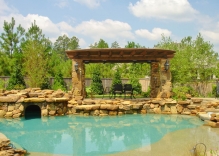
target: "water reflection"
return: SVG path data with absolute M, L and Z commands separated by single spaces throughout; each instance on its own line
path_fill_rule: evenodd
M 19 144 L 30 152 L 39 152 L 60 154 L 79 155 L 100 155 L 135 149 L 158 141 L 167 133 L 180 129 L 191 128 L 202 125 L 202 123 L 197 117 L 170 115 L 172 116 L 164 115 L 132 115 L 128 116 L 104 117 L 88 117 L 74 116 L 54 117 L 50 117 L 39 119 L 23 120 L 25 119 L 17 120 L 10 120 L 0 119 L 0 131 L 3 133 L 13 141 Z

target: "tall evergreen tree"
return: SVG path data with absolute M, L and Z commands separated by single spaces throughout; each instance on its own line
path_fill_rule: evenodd
M 122 84 L 121 75 L 119 69 L 117 68 L 114 76 L 112 80 L 112 86 L 114 86 L 116 84 Z
M 91 90 L 91 92 L 94 94 L 100 94 L 98 95 L 103 94 L 103 86 L 102 81 L 100 75 L 100 70 L 101 69 L 97 68 L 93 71 L 92 77 Z
M 24 57 L 24 64 L 25 74 L 27 75 L 28 79 L 28 85 L 31 87 L 41 87 L 45 79 L 49 77 L 49 69 L 48 67 L 49 53 L 51 49 L 51 42 L 47 39 L 46 39 L 44 34 L 43 34 L 41 29 L 37 26 L 35 21 L 34 21 L 25 36 L 26 36 L 26 41 L 22 44 L 22 48 Z
M 11 22 L 4 21 L 3 29 L 4 31 L 0 36 L 0 47 L 2 48 L 2 52 L 6 53 L 11 59 L 12 57 L 12 55 L 17 52 L 20 52 L 19 45 L 23 39 L 25 33 L 25 29 L 20 25 L 18 26 L 16 30 L 15 29 L 15 21 L 13 17 L 12 16 Z

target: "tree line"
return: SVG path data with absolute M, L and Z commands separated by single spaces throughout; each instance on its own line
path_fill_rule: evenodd
M 25 88 L 25 83 L 22 78 L 23 76 L 28 77 L 28 86 L 33 87 L 49 88 L 56 89 L 60 88 L 64 90 L 66 88 L 62 77 L 71 77 L 72 67 L 71 61 L 67 56 L 65 52 L 67 50 L 80 49 L 79 40 L 76 36 L 69 37 L 66 35 L 59 36 L 53 44 L 50 39 L 44 35 L 42 29 L 37 24 L 35 20 L 27 30 L 24 29 L 20 23 L 16 28 L 15 25 L 15 20 L 13 17 L 10 22 L 4 21 L 3 27 L 3 31 L 0 36 L 0 76 L 9 76 L 11 77 L 8 83 L 8 89 Z M 218 53 L 213 50 L 213 46 L 210 42 L 203 40 L 205 39 L 199 33 L 195 39 L 190 36 L 184 38 L 179 42 L 173 41 L 170 37 L 162 36 L 162 39 L 153 47 L 158 48 L 174 50 L 177 52 L 171 62 L 171 68 L 170 68 L 172 75 L 173 88 L 178 95 L 185 92 L 189 92 L 192 94 L 199 94 L 202 92 L 197 89 L 193 89 L 187 82 L 192 82 L 197 86 L 201 84 L 203 89 L 207 86 L 208 82 L 212 80 L 213 75 L 218 76 Z M 146 76 L 150 76 L 150 64 L 144 63 L 113 63 L 97 64 L 93 63 L 91 64 L 85 64 L 85 74 L 86 78 L 100 79 L 96 77 L 98 76 L 101 78 L 111 78 L 118 77 L 118 73 L 121 78 L 129 78 L 131 83 L 135 86 L 139 86 L 138 79 Z M 120 48 L 119 42 L 115 41 L 110 45 L 102 39 L 89 46 L 91 48 Z M 124 48 L 144 48 L 146 47 L 132 41 L 128 41 Z M 55 81 L 53 85 L 49 87 L 48 78 L 50 77 L 55 77 Z

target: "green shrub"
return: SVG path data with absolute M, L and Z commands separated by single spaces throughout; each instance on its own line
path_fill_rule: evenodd
M 50 83 L 49 78 L 44 78 L 44 80 L 41 86 L 41 89 L 51 89 L 51 87 Z
M 141 94 L 142 92 L 142 88 L 141 84 L 140 84 L 138 79 L 136 78 L 131 78 L 130 80 L 130 84 L 132 84 L 132 86 L 134 89 L 134 94 Z
M 54 82 L 52 86 L 52 89 L 55 90 L 62 89 L 60 90 L 67 91 L 67 86 L 64 80 L 63 79 L 62 73 L 60 72 L 56 74 L 55 77 Z
M 148 89 L 146 92 L 142 92 L 142 96 L 145 97 L 150 97 L 150 94 L 151 90 L 149 86 Z
M 92 74 L 92 78 L 91 89 L 92 94 L 99 94 L 97 95 L 103 94 L 103 86 L 102 81 L 100 76 L 100 72 L 99 68 L 96 68 Z
M 5 89 L 5 83 L 1 78 L 0 81 L 0 89 Z
M 23 75 L 22 74 L 21 69 L 21 65 L 18 64 L 14 66 L 14 68 L 13 72 L 10 77 L 9 82 L 6 89 L 8 90 L 17 89 L 24 89 L 26 86 Z
M 180 99 L 185 100 L 187 98 L 186 95 L 186 94 L 190 94 L 192 96 L 197 96 L 197 93 L 191 86 L 177 85 L 175 87 L 174 85 L 173 92 L 173 98 L 176 99 Z
M 122 84 L 121 75 L 119 70 L 117 68 L 116 71 L 112 80 L 112 83 L 111 88 L 116 84 Z

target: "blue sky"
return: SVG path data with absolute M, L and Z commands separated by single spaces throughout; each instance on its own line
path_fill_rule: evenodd
M 99 41 L 99 39 L 103 39 L 111 46 L 112 42 L 117 41 L 121 47 L 124 47 L 128 41 L 133 41 L 147 47 L 151 48 L 160 41 L 161 35 L 170 36 L 174 41 L 179 42 L 183 37 L 192 36 L 194 40 L 199 32 L 205 39 L 214 45 L 214 50 L 219 53 L 219 0 L 0 0 L 0 33 L 3 33 L 3 24 L 4 20 L 11 21 L 11 17 L 15 17 L 16 24 L 20 24 L 27 30 L 35 19 L 37 24 L 42 29 L 44 34 L 54 42 L 58 37 L 64 34 L 70 37 L 74 36 L 78 37 L 80 41 L 79 43 L 81 48 L 88 48 L 89 45 Z

